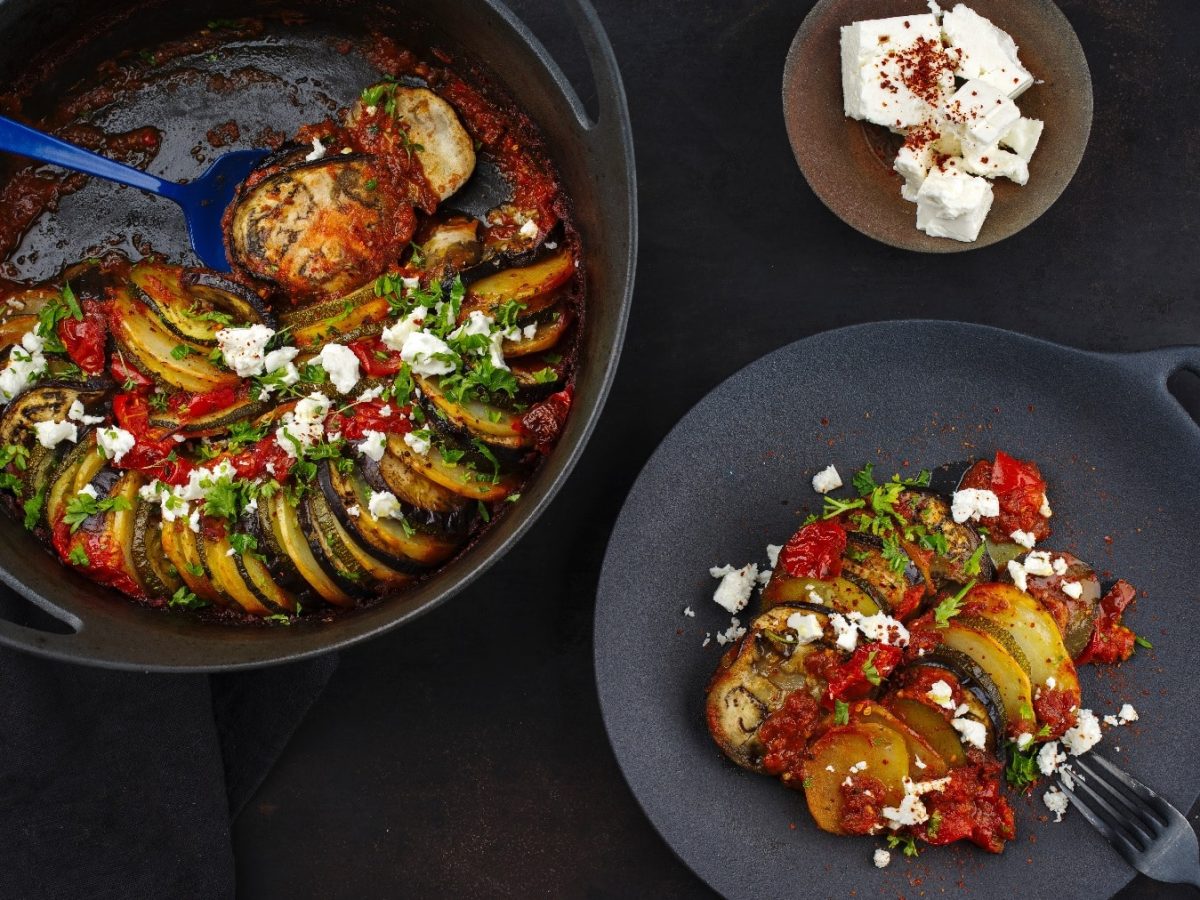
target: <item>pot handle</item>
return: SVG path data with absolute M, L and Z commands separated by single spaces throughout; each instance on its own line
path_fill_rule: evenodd
M 612 46 L 598 15 L 589 0 L 566 0 L 565 4 L 579 34 L 590 64 L 598 96 L 598 116 L 596 121 L 591 120 L 577 94 L 559 68 L 554 65 L 556 79 L 564 86 L 579 128 L 585 132 L 597 132 L 609 135 L 621 135 L 621 124 L 629 119 L 625 90 Z
M 82 621 L 73 614 L 54 605 L 29 599 L 8 585 L 0 586 L 0 592 L 7 596 L 0 597 L 0 643 L 17 649 L 30 650 L 48 655 L 70 654 L 70 645 L 77 640 L 77 636 L 84 626 Z M 6 617 L 3 611 L 17 609 L 28 605 L 35 606 L 47 616 L 63 624 L 71 631 L 63 633 L 25 625 Z

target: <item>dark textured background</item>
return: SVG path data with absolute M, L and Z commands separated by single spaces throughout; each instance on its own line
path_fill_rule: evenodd
M 592 680 L 590 638 L 594 589 L 607 533 L 641 464 L 674 422 L 710 388 L 754 358 L 800 337 L 850 323 L 889 318 L 927 317 L 973 320 L 1092 349 L 1137 349 L 1199 340 L 1197 194 L 1200 189 L 1200 105 L 1194 37 L 1200 30 L 1200 5 L 1188 0 L 1072 0 L 1061 5 L 1081 38 L 1093 72 L 1096 108 L 1091 144 L 1076 178 L 1055 207 L 1025 232 L 992 248 L 946 257 L 917 256 L 873 243 L 835 220 L 812 195 L 795 166 L 785 136 L 779 100 L 782 65 L 789 42 L 811 4 L 804 0 L 669 2 L 596 1 L 623 68 L 633 116 L 640 178 L 641 244 L 637 294 L 621 371 L 600 428 L 572 481 L 516 551 L 466 594 L 407 628 L 346 654 L 326 693 L 235 826 L 241 894 L 254 898 L 411 896 L 704 897 L 711 893 L 679 863 L 646 822 L 621 777 L 605 739 Z M 582 70 L 577 47 L 557 3 L 515 2 L 514 6 L 572 74 Z M 1142 883 L 1121 898 L 1192 896 Z M 1100 432 L 1094 440 L 1139 440 L 1146 436 Z

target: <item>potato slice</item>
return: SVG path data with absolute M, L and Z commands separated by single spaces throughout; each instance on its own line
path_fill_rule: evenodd
M 851 721 L 884 726 L 901 735 L 904 740 L 910 762 L 909 775 L 915 782 L 943 777 L 947 771 L 947 763 L 932 745 L 921 735 L 883 706 L 869 701 L 865 701 L 855 704 L 850 714 Z M 918 759 L 924 766 L 918 765 Z
M 905 793 L 903 780 L 909 773 L 910 761 L 904 738 L 898 733 L 880 724 L 856 724 L 831 728 L 811 746 L 811 758 L 805 767 L 805 792 L 810 812 L 819 827 L 834 834 L 850 833 L 843 824 L 845 805 L 843 786 L 848 777 L 852 781 L 857 773 L 877 780 L 884 785 L 884 796 L 873 798 L 877 808 L 900 805 Z

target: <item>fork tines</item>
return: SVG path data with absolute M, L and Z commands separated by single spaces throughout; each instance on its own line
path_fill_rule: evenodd
M 1149 849 L 1153 841 L 1163 833 L 1168 826 L 1167 805 L 1155 792 L 1099 756 L 1089 755 L 1072 760 L 1073 778 L 1062 780 L 1073 782 L 1073 788 L 1064 783 L 1059 786 L 1090 823 L 1125 855 L 1142 853 Z

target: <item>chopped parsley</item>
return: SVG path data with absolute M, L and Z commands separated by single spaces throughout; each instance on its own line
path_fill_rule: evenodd
M 909 857 L 917 857 L 919 854 L 916 839 L 913 835 L 897 835 L 893 834 L 887 836 L 887 844 L 889 849 L 895 849 L 900 848 L 904 856 Z
M 958 615 L 961 610 L 962 602 L 966 595 L 976 585 L 976 580 L 973 579 L 956 594 L 940 601 L 934 609 L 936 627 L 943 628 L 948 626 L 950 619 Z
M 1143 636 L 1135 634 L 1134 641 L 1136 646 L 1146 649 L 1153 649 L 1153 644 Z
M 92 516 L 109 511 L 123 511 L 131 509 L 131 503 L 124 497 L 113 497 L 98 499 L 86 493 L 81 493 L 72 498 L 67 504 L 64 521 L 71 526 L 71 533 L 76 532 L 82 523 Z
M 45 502 L 46 496 L 46 486 L 43 486 L 41 490 L 31 498 L 27 499 L 23 505 L 24 517 L 24 526 L 26 530 L 34 530 L 40 520 Z
M 86 567 L 90 565 L 90 559 L 84 547 L 77 546 L 72 548 L 68 555 L 68 561 L 74 565 Z
M 981 570 L 981 563 L 982 557 L 986 549 L 986 544 L 981 543 L 975 550 L 967 561 L 964 567 L 965 574 L 970 575 L 978 575 Z
M 853 486 L 858 493 L 860 497 L 865 497 L 871 494 L 876 486 L 873 475 L 874 463 L 867 463 L 863 468 L 852 475 L 852 482 Z
M 897 539 L 893 535 L 884 539 L 882 547 L 882 556 L 894 573 L 903 573 L 909 563 L 908 557 L 901 548 Z
M 194 610 L 204 608 L 209 606 L 209 601 L 196 597 L 198 596 L 181 586 L 168 601 L 169 608 L 178 608 Z
M 849 721 L 849 704 L 841 700 L 835 700 L 834 721 L 836 725 L 846 725 Z
M 1005 769 L 1005 778 L 1010 787 L 1018 791 L 1023 791 L 1037 780 L 1039 773 L 1036 757 L 1039 749 L 1038 745 L 1032 743 L 1024 750 L 1019 749 L 1015 742 L 1009 742 L 1008 749 L 1008 757 Z
M 861 668 L 864 675 L 870 684 L 877 686 L 881 683 L 881 677 L 874 663 L 878 651 L 872 649 L 869 653 Z

